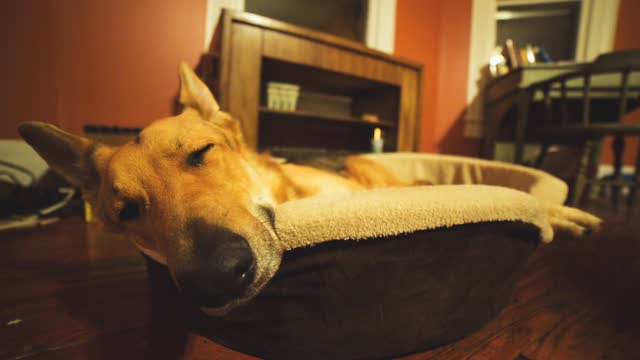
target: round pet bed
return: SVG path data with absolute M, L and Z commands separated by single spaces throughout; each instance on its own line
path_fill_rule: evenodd
M 263 358 L 288 359 L 356 359 L 387 358 L 428 349 L 454 341 L 478 329 L 497 315 L 508 302 L 515 282 L 539 242 L 550 242 L 553 236 L 547 206 L 563 204 L 568 189 L 563 182 L 543 172 L 508 164 L 450 156 L 415 154 L 370 155 L 408 181 L 426 181 L 438 185 L 401 188 L 375 189 L 348 194 L 320 196 L 285 203 L 276 208 L 276 227 L 284 253 L 279 269 L 274 277 L 256 297 L 222 316 L 212 317 L 193 309 L 195 325 L 198 332 L 230 348 Z M 173 286 L 170 275 L 164 266 L 149 260 L 151 283 Z

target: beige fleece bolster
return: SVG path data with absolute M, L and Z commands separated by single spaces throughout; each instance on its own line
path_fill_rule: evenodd
M 523 191 L 549 204 L 563 204 L 567 197 L 568 187 L 562 180 L 543 171 L 523 166 L 501 162 L 458 156 L 421 153 L 386 153 L 382 154 L 370 154 L 365 157 L 380 163 L 392 171 L 402 179 L 408 182 L 425 181 L 429 183 L 438 185 L 461 184 L 477 184 L 503 186 Z
M 541 201 L 531 195 L 515 190 L 502 187 L 481 185 L 438 185 L 401 188 L 390 188 L 361 191 L 345 194 L 330 194 L 288 202 L 278 206 L 276 210 L 276 229 L 285 250 L 316 244 L 332 240 L 359 240 L 414 232 L 420 230 L 433 229 L 471 223 L 502 221 L 514 221 L 532 224 L 539 228 L 541 241 L 548 242 L 553 238 L 553 231 L 549 224 L 546 211 Z

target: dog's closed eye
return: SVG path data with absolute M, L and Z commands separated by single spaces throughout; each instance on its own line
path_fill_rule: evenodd
M 207 152 L 215 146 L 214 144 L 208 144 L 203 147 L 189 154 L 186 161 L 189 166 L 193 166 L 194 167 L 202 165 L 204 161 L 204 158 Z
M 118 217 L 119 221 L 126 221 L 133 220 L 137 219 L 140 215 L 140 209 L 139 205 L 135 202 L 131 201 L 127 201 L 118 213 Z

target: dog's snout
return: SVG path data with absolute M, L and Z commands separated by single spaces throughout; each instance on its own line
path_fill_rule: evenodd
M 193 240 L 194 244 L 192 262 L 176 272 L 176 279 L 184 295 L 199 306 L 216 307 L 221 306 L 243 293 L 253 280 L 255 272 L 255 260 L 247 241 L 239 235 L 221 228 L 209 228 L 208 230 L 200 229 L 193 231 Z

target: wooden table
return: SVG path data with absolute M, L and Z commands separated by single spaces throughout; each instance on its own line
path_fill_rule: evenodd
M 186 328 L 169 300 L 149 298 L 145 263 L 133 247 L 121 237 L 104 234 L 97 225 L 87 225 L 77 216 L 43 228 L 0 234 L 0 321 L 0 359 L 254 359 L 200 337 Z M 453 344 L 403 358 L 409 360 L 430 359 L 636 359 L 640 353 L 640 291 L 637 286 L 640 272 L 640 213 L 610 213 L 599 209 L 610 220 L 602 232 L 592 237 L 576 240 L 561 238 L 549 245 L 541 245 L 531 259 L 527 270 L 517 284 L 512 301 L 497 318 L 475 333 Z

